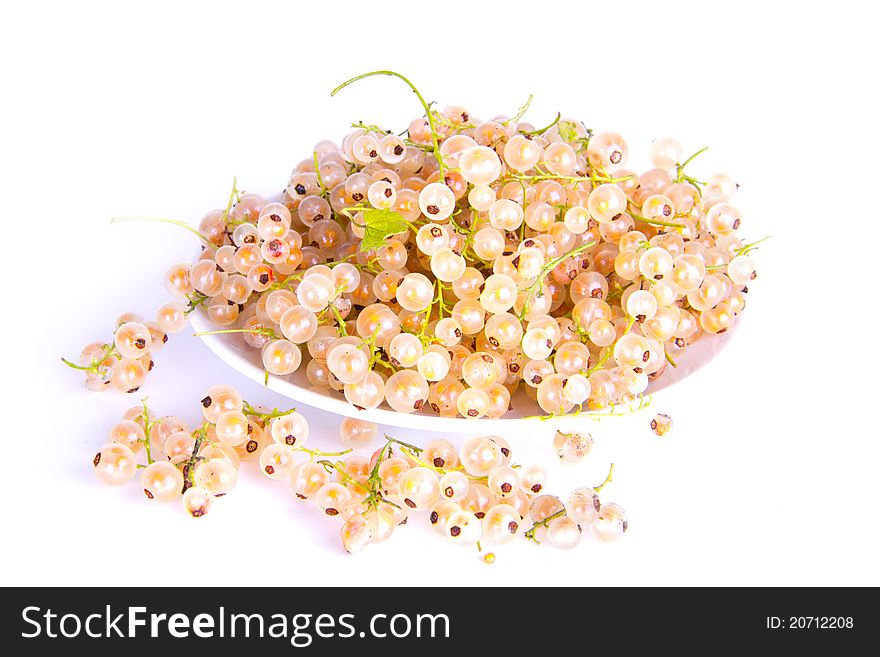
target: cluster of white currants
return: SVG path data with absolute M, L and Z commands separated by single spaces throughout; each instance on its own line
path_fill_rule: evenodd
M 181 498 L 186 511 L 196 518 L 208 513 L 215 498 L 223 496 L 236 485 L 240 461 L 261 458 L 273 441 L 279 441 L 292 450 L 299 450 L 309 431 L 306 419 L 294 410 L 264 412 L 244 401 L 235 389 L 227 385 L 212 386 L 201 401 L 203 419 L 193 431 L 184 419 L 174 416 L 155 417 L 145 402 L 126 411 L 122 419 L 110 428 L 109 442 L 100 449 L 93 459 L 94 471 L 101 482 L 116 486 L 125 485 L 135 478 L 137 471 L 141 470 L 140 482 L 148 500 L 167 501 Z
M 346 551 L 356 552 L 369 543 L 382 542 L 415 511 L 426 511 L 432 526 L 458 544 L 503 544 L 520 535 L 566 549 L 578 544 L 585 526 L 601 541 L 619 537 L 627 528 L 625 512 L 615 504 L 601 505 L 597 494 L 602 486 L 574 490 L 567 505 L 545 491 L 547 475 L 543 467 L 514 465 L 510 443 L 498 436 L 469 438 L 458 449 L 447 439 L 434 439 L 422 448 L 387 436 L 385 444 L 368 458 L 352 453 L 354 447 L 366 447 L 378 437 L 377 425 L 355 419 L 344 419 L 339 432 L 348 449 L 332 452 L 306 448 L 310 424 L 296 410 L 268 411 L 253 407 L 228 385 L 215 385 L 201 400 L 203 421 L 193 431 L 183 419 L 173 416 L 156 417 L 145 403 L 130 409 L 110 428 L 109 441 L 93 457 L 94 474 L 105 484 L 119 486 L 130 483 L 141 470 L 140 482 L 147 499 L 157 501 L 181 500 L 186 511 L 196 519 L 209 512 L 215 499 L 228 493 L 236 484 L 241 461 L 258 460 L 261 472 L 271 479 L 286 481 L 297 499 L 314 501 L 321 513 L 342 519 L 341 540 Z M 558 433 L 553 442 L 562 459 L 575 462 L 588 453 L 592 438 Z M 533 525 L 526 530 L 527 517 Z
M 500 436 L 471 437 L 459 449 L 446 439 L 434 439 L 421 448 L 386 436 L 386 443 L 368 459 L 354 454 L 341 461 L 320 460 L 289 467 L 291 483 L 298 499 L 313 499 L 325 514 L 342 518 L 340 534 L 344 549 L 353 554 L 369 544 L 385 541 L 414 512 L 425 511 L 434 530 L 460 545 L 505 544 L 520 535 L 537 542 L 545 541 L 558 548 L 571 548 L 578 544 L 586 527 L 596 539 L 607 541 L 621 536 L 627 528 L 625 511 L 615 504 L 602 505 L 597 494 L 601 487 L 576 489 L 566 504 L 546 493 L 547 473 L 537 465 L 522 467 L 513 463 L 511 445 Z M 344 443 L 361 446 L 376 437 L 376 426 L 360 420 L 347 419 L 340 428 Z M 583 445 L 592 440 L 575 434 L 561 434 L 565 440 L 553 442 L 574 461 L 586 454 Z M 486 554 L 487 560 L 494 560 L 494 554 Z
M 159 309 L 155 321 L 144 321 L 143 317 L 131 312 L 124 313 L 117 320 L 112 343 L 93 342 L 81 350 L 78 364 L 65 359 L 61 360 L 69 366 L 85 373 L 85 385 L 89 390 L 101 392 L 111 388 L 128 393 L 136 392 L 154 366 L 152 355 L 159 351 L 168 340 L 168 335 L 181 332 L 187 323 L 187 316 L 192 309 L 175 301 L 164 303 Z M 169 272 L 168 276 L 174 276 L 174 272 Z

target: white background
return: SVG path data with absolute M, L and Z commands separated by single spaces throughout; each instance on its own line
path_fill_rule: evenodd
M 270 3 L 154 3 L 19 3 L 6 9 L 0 30 L 3 220 L 2 433 L 0 580 L 3 584 L 476 584 L 697 585 L 878 584 L 877 296 L 876 287 L 878 140 L 875 66 L 880 55 L 866 3 L 603 3 Z M 127 309 L 151 315 L 165 297 L 160 278 L 169 263 L 189 258 L 196 245 L 191 236 L 168 225 L 109 225 L 109 217 L 124 214 L 173 216 L 195 223 L 207 209 L 224 205 L 233 174 L 246 190 L 277 193 L 294 165 L 321 138 L 341 139 L 351 121 L 377 122 L 401 129 L 421 111 L 412 95 L 395 79 L 370 79 L 331 99 L 328 91 L 351 75 L 391 67 L 410 76 L 429 99 L 466 105 L 479 118 L 513 111 L 533 92 L 530 120 L 547 123 L 559 109 L 597 129 L 623 132 L 640 168 L 652 138 L 675 135 L 689 152 L 710 145 L 693 169 L 703 176 L 723 169 L 739 180 L 747 237 L 774 236 L 754 255 L 760 268 L 740 330 L 717 360 L 668 392 L 652 409 L 673 415 L 675 430 L 660 440 L 648 431 L 649 414 L 588 425 L 598 445 L 587 462 L 566 469 L 553 463 L 549 431 L 510 436 L 520 461 L 547 463 L 556 493 L 599 482 L 613 459 L 617 475 L 603 496 L 626 506 L 632 530 L 609 546 L 587 541 L 568 553 L 523 543 L 501 548 L 492 567 L 430 532 L 423 518 L 353 558 L 338 548 L 338 522 L 293 499 L 286 484 L 267 480 L 245 465 L 238 488 L 197 522 L 176 506 L 148 505 L 136 485 L 120 490 L 99 486 L 89 462 L 111 425 L 136 398 L 87 392 L 58 357 L 76 357 L 83 344 L 106 337 L 116 316 Z M 144 391 L 157 411 L 197 420 L 202 392 L 214 382 L 234 383 L 249 400 L 273 405 L 285 402 L 228 369 L 191 335 L 182 333 L 159 354 Z M 316 445 L 336 445 L 338 419 L 307 410 Z M 401 430 L 397 437 L 421 443 L 432 436 Z

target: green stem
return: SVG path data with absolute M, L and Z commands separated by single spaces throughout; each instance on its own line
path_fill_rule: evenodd
M 269 413 L 264 413 L 249 403 L 245 400 L 243 400 L 243 413 L 247 416 L 256 417 L 263 421 L 288 415 L 296 411 L 296 407 L 283 410 L 275 408 Z
M 530 94 L 526 102 L 519 109 L 516 115 L 513 118 L 501 123 L 506 126 L 512 123 L 517 123 L 525 114 L 529 108 L 534 96 Z
M 564 181 L 572 183 L 583 182 L 591 182 L 608 183 L 613 184 L 632 179 L 631 175 L 620 177 L 612 177 L 605 175 L 592 173 L 590 176 L 564 176 L 551 173 L 536 168 L 539 173 L 532 175 L 528 175 L 509 173 L 501 179 L 509 179 L 534 183 L 544 180 L 553 180 Z
M 582 408 L 573 413 L 540 415 L 527 416 L 522 419 L 537 419 L 543 421 L 555 419 L 562 417 L 570 418 L 577 417 L 582 415 L 593 420 L 600 420 L 606 417 L 623 417 L 639 411 L 650 406 L 652 402 L 652 398 L 648 395 L 638 395 L 639 402 L 638 406 L 634 408 L 630 406 L 626 410 L 619 412 L 614 411 L 617 406 L 613 405 L 606 411 L 601 411 L 597 410 L 593 411 L 582 412 Z
M 400 370 L 389 363 L 385 362 L 379 358 L 377 358 L 373 361 L 371 361 L 371 366 L 377 365 L 381 367 L 386 370 L 388 370 L 392 373 L 395 373 Z
M 454 468 L 443 468 L 435 466 L 431 463 L 422 460 L 417 454 L 413 453 L 409 447 L 401 446 L 400 451 L 409 458 L 415 462 L 420 466 L 431 470 L 441 475 L 445 475 L 449 472 L 459 472 L 464 475 L 467 479 L 477 482 L 484 483 L 488 480 L 488 476 L 475 476 L 471 475 L 461 466 Z M 520 466 L 515 465 L 510 467 L 516 468 Z
M 313 157 L 314 167 L 316 175 L 317 181 L 322 191 L 322 196 L 327 193 L 327 189 L 323 181 L 320 171 L 319 164 L 319 160 L 317 151 L 313 151 Z
M 410 459 L 417 463 L 421 467 L 425 467 L 442 475 L 447 473 L 448 470 L 433 465 L 424 461 L 415 453 L 406 447 L 400 447 L 400 451 Z
M 188 307 L 186 311 L 185 310 L 185 315 L 188 315 L 195 311 L 199 306 L 204 304 L 208 299 L 209 297 L 199 292 L 195 292 L 187 297 L 188 301 Z
M 419 454 L 424 450 L 417 446 L 401 441 L 390 436 L 386 434 L 384 436 L 389 443 L 393 443 L 406 448 L 418 454 Z
M 245 333 L 261 335 L 277 340 L 282 338 L 277 335 L 273 329 L 269 328 L 264 328 L 260 329 L 228 329 L 208 331 L 198 332 L 193 334 L 194 337 L 201 337 L 211 335 L 224 334 Z
M 735 255 L 746 255 L 752 250 L 756 249 L 757 245 L 771 238 L 772 237 L 768 235 L 754 242 L 745 245 L 736 251 Z
M 439 168 L 440 180 L 444 179 L 445 175 L 445 168 L 439 146 L 438 134 L 434 117 L 429 105 L 415 86 L 404 76 L 396 72 L 388 70 L 377 70 L 356 76 L 344 82 L 331 91 L 331 97 L 347 86 L 365 78 L 380 75 L 390 76 L 395 77 L 403 81 L 413 92 L 417 97 L 425 112 L 431 131 L 434 155 L 437 160 Z
M 206 245 L 214 249 L 219 248 L 214 244 L 204 235 L 196 229 L 182 221 L 168 218 L 153 217 L 127 216 L 125 217 L 115 217 L 111 219 L 111 223 L 136 222 L 143 222 L 164 223 L 179 226 L 198 236 Z
M 387 442 L 380 450 L 375 463 L 370 473 L 368 481 L 372 495 L 376 495 L 382 483 L 381 478 L 379 475 L 379 468 L 386 458 L 386 454 L 390 454 L 391 450 L 391 442 Z
M 146 456 L 147 456 L 148 464 L 152 464 L 154 460 L 151 455 L 151 446 L 150 431 L 153 424 L 149 419 L 149 413 L 147 405 L 148 397 L 143 397 L 141 401 L 143 409 L 141 416 L 143 421 L 143 426 L 145 437 L 144 443 Z
M 597 493 L 603 489 L 607 484 L 613 481 L 613 477 L 612 476 L 616 465 L 612 462 L 610 465 L 609 471 L 604 481 L 599 485 L 593 488 L 594 492 Z
M 619 296 L 621 296 L 625 289 L 625 288 L 616 283 L 615 284 L 616 287 L 612 290 L 610 290 L 606 298 L 606 302 L 609 302 Z
M 343 336 L 348 336 L 348 334 L 345 320 L 342 316 L 335 304 L 331 301 L 329 305 L 329 308 L 335 319 L 338 325 L 338 332 L 341 338 Z
M 689 164 L 697 157 L 701 154 L 710 149 L 707 147 L 703 147 L 697 151 L 689 157 L 683 162 L 676 165 L 679 169 L 679 170 L 683 169 Z
M 370 337 L 362 341 L 361 346 L 367 346 L 371 354 L 369 364 L 369 368 L 372 369 L 373 365 L 377 363 L 385 364 L 379 359 L 380 353 L 378 349 L 376 349 L 375 344 L 378 334 L 382 326 L 377 326 L 374 330 Z
M 633 219 L 647 223 L 652 225 L 656 225 L 668 227 L 678 228 L 682 228 L 686 227 L 682 224 L 675 223 L 652 219 L 647 218 L 637 213 L 626 211 L 626 214 L 630 215 Z
M 198 429 L 193 432 L 193 434 L 198 434 L 195 440 L 190 458 L 185 461 L 185 477 L 190 486 L 194 485 L 194 465 L 204 458 L 198 455 L 203 443 L 207 441 L 207 432 L 208 424 L 207 422 Z
M 382 135 L 386 135 L 391 134 L 391 131 L 382 128 L 376 125 L 372 124 L 364 124 L 361 120 L 356 123 L 352 123 L 351 126 L 352 128 L 361 129 L 367 132 L 374 132 Z
M 291 283 L 296 282 L 302 279 L 306 271 L 301 270 L 297 270 L 290 274 L 283 281 L 279 281 L 272 285 L 270 289 L 273 290 L 282 289 L 286 287 Z
M 78 370 L 94 373 L 97 371 L 93 360 L 91 365 L 87 366 L 78 365 L 70 361 L 63 357 L 61 357 L 61 361 L 65 364 L 71 368 Z
M 344 464 L 340 462 L 332 462 L 328 460 L 320 460 L 316 462 L 323 467 L 327 472 L 332 474 L 334 472 L 338 474 L 344 483 L 352 485 L 357 487 L 369 494 L 371 491 L 370 487 L 352 477 L 344 468 Z
M 62 362 L 74 369 L 94 373 L 98 373 L 104 360 L 111 355 L 118 355 L 114 343 L 103 345 L 103 351 L 100 357 L 96 358 L 91 361 L 90 365 L 86 366 L 78 365 L 62 357 L 61 358 Z
M 532 527 L 524 533 L 525 538 L 539 544 L 541 543 L 535 537 L 536 530 L 540 527 L 548 525 L 554 519 L 564 516 L 566 513 L 566 509 L 564 508 L 559 511 L 538 522 L 534 523 Z
M 613 352 L 613 349 L 607 348 L 605 354 L 594 366 L 590 368 L 583 374 L 588 377 L 602 366 L 610 357 Z M 626 327 L 621 337 L 629 333 L 637 319 L 634 317 L 630 317 Z
M 307 453 L 313 456 L 342 456 L 351 453 L 353 450 L 350 448 L 345 450 L 332 452 L 306 448 L 304 447 L 298 447 L 293 450 Z
M 445 316 L 450 316 L 451 313 L 446 305 L 443 296 L 445 288 L 439 279 L 435 281 L 436 289 L 436 293 L 434 298 L 426 310 L 419 333 L 417 335 L 424 345 L 433 341 L 425 335 L 431 318 L 434 305 L 438 306 L 439 319 L 441 319 Z
M 373 467 L 368 478 L 369 489 L 369 493 L 365 498 L 363 502 L 373 509 L 376 509 L 381 502 L 392 506 L 396 508 L 400 508 L 398 505 L 385 499 L 382 494 L 382 480 L 379 474 L 379 470 L 386 457 L 391 454 L 391 438 L 380 450 L 376 462 Z
M 232 208 L 235 201 L 238 197 L 239 191 L 237 188 L 237 177 L 233 177 L 233 184 L 230 193 L 227 205 L 223 213 L 224 224 L 228 223 L 229 214 Z
M 700 192 L 700 186 L 707 184 L 692 177 L 686 174 L 684 170 L 686 166 L 702 153 L 708 150 L 708 147 L 704 147 L 693 154 L 682 163 L 676 164 L 676 169 L 677 173 L 675 181 L 677 183 L 687 182 L 693 185 L 699 194 Z
M 538 136 L 543 134 L 547 131 L 554 126 L 558 124 L 561 119 L 561 113 L 558 112 L 554 120 L 550 124 L 543 128 L 530 131 L 522 131 L 521 134 L 525 135 L 534 136 Z
M 535 294 L 541 287 L 544 280 L 550 272 L 567 259 L 576 256 L 594 246 L 596 242 L 592 241 L 581 245 L 543 265 L 541 271 L 532 284 L 527 289 L 528 293 L 524 303 L 523 308 L 518 317 L 522 321 L 528 313 L 531 301 Z
M 476 211 L 472 210 L 470 223 L 468 229 L 455 221 L 455 217 L 459 212 L 454 212 L 449 218 L 449 223 L 456 229 L 454 230 L 465 237 L 465 243 L 461 255 L 467 260 L 469 256 L 469 248 L 473 241 L 473 236 L 476 232 L 473 226 L 477 219 L 477 215 Z M 476 255 L 475 257 L 470 259 L 476 259 Z

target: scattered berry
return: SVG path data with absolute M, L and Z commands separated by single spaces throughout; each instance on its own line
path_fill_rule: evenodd
M 96 475 L 103 483 L 118 486 L 132 482 L 140 466 L 139 487 L 151 503 L 180 499 L 186 512 L 197 519 L 212 511 L 214 503 L 236 487 L 242 462 L 255 459 L 266 478 L 285 481 L 295 500 L 311 500 L 322 516 L 341 519 L 340 541 L 350 554 L 385 540 L 414 513 L 424 512 L 437 532 L 460 545 L 503 545 L 519 535 L 566 550 L 580 542 L 582 530 L 601 520 L 600 537 L 608 541 L 626 528 L 621 508 L 600 503 L 598 492 L 610 479 L 598 487 L 574 490 L 566 506 L 558 497 L 544 493 L 548 476 L 541 466 L 515 464 L 509 443 L 499 436 L 473 436 L 458 448 L 446 439 L 434 439 L 421 448 L 385 435 L 385 442 L 369 459 L 348 449 L 330 452 L 304 447 L 310 433 L 308 420 L 295 410 L 270 410 L 249 404 L 231 385 L 214 385 L 197 402 L 202 422 L 192 431 L 184 420 L 171 416 L 157 417 L 145 404 L 131 408 L 110 428 L 109 441 L 92 459 Z M 366 431 L 370 439 L 376 436 L 376 427 L 355 427 L 356 432 Z M 485 564 L 496 560 L 493 551 L 481 554 Z
M 658 436 L 662 436 L 672 429 L 673 422 L 671 417 L 665 414 L 657 413 L 651 421 L 650 426 L 653 432 Z
M 575 463 L 582 460 L 591 452 L 593 445 L 593 439 L 590 433 L 582 434 L 574 432 L 569 433 L 557 431 L 553 439 L 553 447 L 562 463 Z

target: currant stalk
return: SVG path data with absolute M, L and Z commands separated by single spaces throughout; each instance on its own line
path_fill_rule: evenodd
M 331 97 L 336 95 L 342 89 L 362 79 L 374 76 L 381 75 L 396 77 L 404 82 L 413 92 L 417 97 L 423 108 L 430 127 L 434 156 L 437 160 L 440 173 L 440 178 L 444 180 L 446 167 L 440 151 L 439 138 L 434 115 L 429 105 L 416 87 L 404 76 L 394 71 L 386 70 L 377 70 L 356 76 L 344 82 L 331 91 Z

